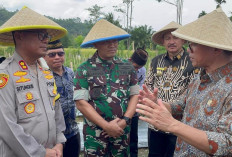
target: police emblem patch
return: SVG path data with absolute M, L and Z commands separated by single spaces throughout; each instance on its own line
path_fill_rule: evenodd
M 9 75 L 2 73 L 0 75 L 0 88 L 6 87 L 5 86 L 8 82 L 9 78 Z
M 34 112 L 35 110 L 35 104 L 30 102 L 31 103 L 29 103 L 26 105 L 25 105 L 24 109 L 27 114 L 30 114 Z

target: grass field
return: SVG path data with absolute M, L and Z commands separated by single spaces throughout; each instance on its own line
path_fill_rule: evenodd
M 80 64 L 85 61 L 89 58 L 95 53 L 96 49 L 91 48 L 87 49 L 73 48 L 66 48 L 64 49 L 66 54 L 65 61 L 65 66 L 67 66 L 71 68 L 75 71 Z M 163 47 L 157 45 L 156 50 L 151 50 L 147 49 L 147 51 L 149 55 L 149 57 L 146 65 L 145 66 L 147 70 L 149 66 L 152 58 L 153 58 L 159 54 L 164 53 L 165 51 Z M 0 56 L 10 57 L 13 53 L 14 52 L 14 48 L 12 47 L 7 47 L 1 46 L 0 49 Z M 121 50 L 119 49 L 117 53 L 117 56 L 124 59 L 129 59 L 133 52 L 132 50 Z

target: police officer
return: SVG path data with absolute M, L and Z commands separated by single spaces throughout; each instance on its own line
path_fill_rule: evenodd
M 46 156 L 53 157 L 62 157 L 63 144 L 66 140 L 62 132 L 65 130 L 65 125 L 61 107 L 58 101 L 59 95 L 57 92 L 52 73 L 41 68 L 37 61 L 38 59 L 46 54 L 47 44 L 50 41 L 63 36 L 66 34 L 66 30 L 54 22 L 26 7 L 24 7 L 0 27 L 0 43 L 7 45 L 15 45 L 15 51 L 12 57 L 6 59 L 0 66 L 0 124 L 1 128 L 0 135 L 0 157 L 14 157 L 18 156 L 23 157 L 42 157 Z
M 86 37 L 81 46 L 84 47 L 90 47 L 94 46 L 97 50 L 95 54 L 89 59 L 78 67 L 75 82 L 74 100 L 76 100 L 77 107 L 83 114 L 85 118 L 83 130 L 84 138 L 84 145 L 85 155 L 90 157 L 97 156 L 118 156 L 125 157 L 129 155 L 129 136 L 131 119 L 135 112 L 135 109 L 138 98 L 139 87 L 137 84 L 137 79 L 136 72 L 131 63 L 127 60 L 123 60 L 117 57 L 116 56 L 118 45 L 118 40 L 128 38 L 130 35 L 120 28 L 119 28 L 105 20 L 102 19 L 95 24 Z

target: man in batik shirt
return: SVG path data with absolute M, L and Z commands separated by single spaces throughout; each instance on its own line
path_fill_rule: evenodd
M 158 97 L 167 102 L 171 102 L 181 95 L 185 90 L 193 77 L 195 73 L 198 73 L 198 69 L 194 70 L 192 65 L 188 54 L 183 47 L 185 41 L 179 38 L 172 35 L 171 32 L 182 26 L 175 22 L 171 22 L 160 30 L 154 33 L 151 39 L 156 43 L 164 47 L 167 52 L 153 58 L 150 67 L 145 83 L 151 91 L 155 88 L 159 89 Z M 177 138 L 175 135 L 156 130 L 152 125 L 149 125 L 148 132 L 149 157 L 160 156 L 172 157 L 175 149 L 176 139 Z M 176 115 L 173 113 L 176 119 L 181 120 L 182 115 Z
M 232 39 L 232 24 L 224 12 L 220 8 L 191 23 L 176 30 L 173 35 L 186 40 L 189 41 L 189 48 L 188 50 L 190 58 L 194 67 L 202 67 L 202 71 L 189 85 L 185 93 L 174 102 L 170 103 L 162 102 L 161 99 L 156 100 L 158 91 L 156 88 L 152 94 L 145 86 L 145 90 L 141 94 L 141 101 L 144 105 L 138 104 L 138 112 L 148 117 L 140 117 L 140 119 L 148 122 L 160 130 L 173 133 L 174 135 L 178 136 L 174 156 L 178 157 L 201 156 L 199 157 L 216 156 L 232 156 L 232 124 L 232 43 L 230 39 Z M 181 122 L 173 118 L 171 113 L 176 113 L 183 114 L 183 118 Z
M 124 157 L 129 156 L 129 138 L 131 118 L 134 114 L 138 98 L 139 87 L 137 84 L 137 79 L 136 72 L 131 63 L 127 60 L 123 60 L 115 56 L 118 48 L 118 40 L 130 37 L 130 35 L 123 30 L 115 26 L 107 21 L 102 19 L 95 24 L 86 37 L 81 47 L 89 47 L 94 46 L 97 50 L 95 54 L 89 59 L 78 67 L 76 77 L 74 81 L 76 85 L 74 93 L 74 100 L 76 100 L 77 108 L 81 111 L 85 118 L 83 130 L 85 155 L 89 157 L 104 156 L 113 156 Z

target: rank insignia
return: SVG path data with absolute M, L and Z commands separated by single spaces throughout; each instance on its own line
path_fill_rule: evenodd
M 42 72 L 46 75 L 50 74 L 51 72 L 49 70 L 45 70 Z
M 21 61 L 20 59 L 19 64 L 22 70 L 28 70 L 28 68 L 26 64 L 22 59 Z
M 22 83 L 30 81 L 30 79 L 22 77 L 20 79 L 15 82 L 18 83 Z
M 34 112 L 35 110 L 35 104 L 30 102 L 31 103 L 29 103 L 26 105 L 25 105 L 24 109 L 27 114 L 30 114 Z
M 18 71 L 16 72 L 12 75 L 17 76 L 21 78 L 15 82 L 17 83 L 21 83 L 30 81 L 30 79 L 22 77 L 28 74 L 26 73 L 28 72 L 22 71 Z
M 53 78 L 53 75 L 46 75 L 45 78 L 49 80 Z
M 32 100 L 33 98 L 33 96 L 31 92 L 27 92 L 29 93 L 26 93 L 26 99 L 28 100 Z
M 4 87 L 6 87 L 4 86 L 8 83 L 9 77 L 9 75 L 2 73 L 0 75 L 0 89 Z

